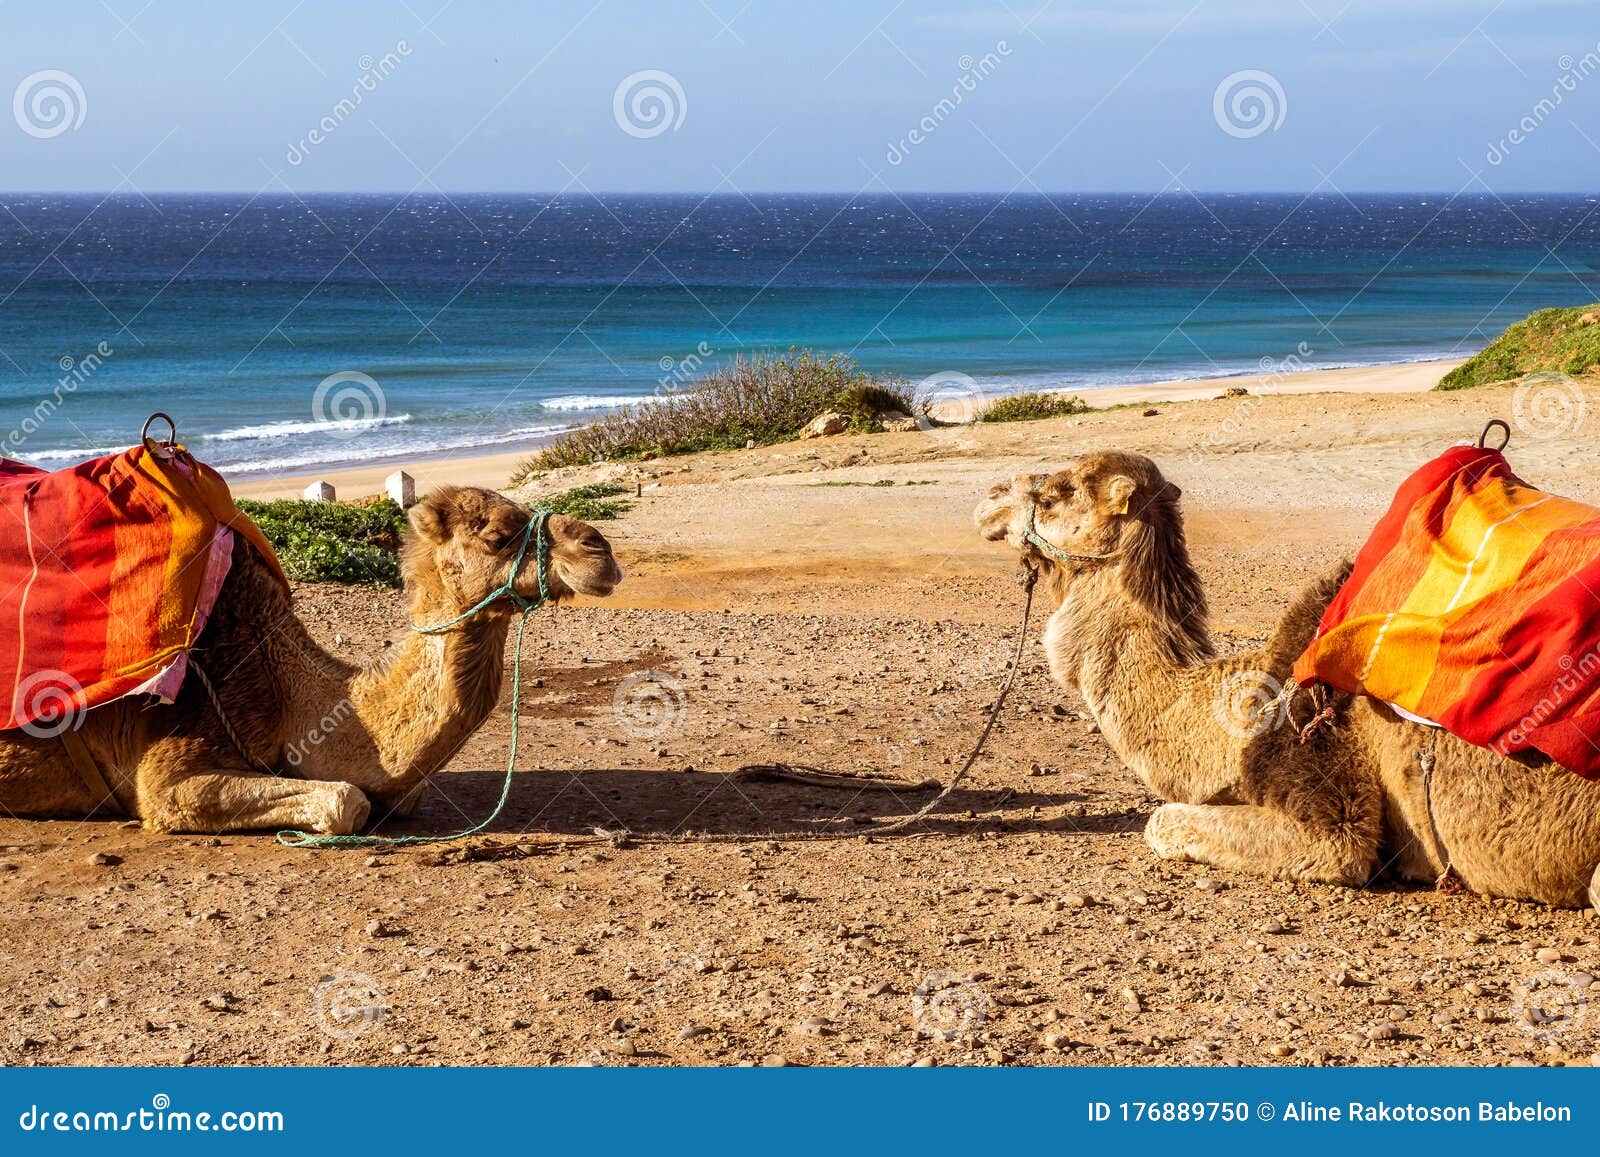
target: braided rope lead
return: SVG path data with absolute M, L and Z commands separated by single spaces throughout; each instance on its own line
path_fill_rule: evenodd
M 322 835 L 295 830 L 277 832 L 276 839 L 282 846 L 306 848 L 341 848 L 379 846 L 402 846 L 456 841 L 480 833 L 500 816 L 509 798 L 517 761 L 521 701 L 520 692 L 524 636 L 529 614 L 549 601 L 548 579 L 550 556 L 550 543 L 546 528 L 549 511 L 539 511 L 529 522 L 506 582 L 468 610 L 445 622 L 427 626 L 410 625 L 419 634 L 439 634 L 475 615 L 503 596 L 511 598 L 520 610 L 514 656 L 509 751 L 507 766 L 500 796 L 492 812 L 477 824 L 450 835 L 387 837 L 372 835 Z M 515 583 L 530 545 L 536 543 L 536 566 L 539 591 L 537 600 L 528 599 L 515 590 Z
M 596 828 L 594 837 L 578 837 L 554 842 L 556 847 L 601 842 L 617 847 L 636 844 L 744 843 L 774 840 L 815 842 L 887 835 L 906 829 L 934 812 L 964 780 L 978 759 L 1000 717 L 1004 705 L 1018 677 L 1024 653 L 1037 573 L 1032 567 L 1025 567 L 1020 579 L 1025 591 L 1025 599 L 1009 671 L 988 713 L 986 722 L 972 750 L 960 768 L 938 794 L 916 811 L 882 826 L 865 831 L 800 831 L 749 833 L 705 833 L 690 835 L 637 835 L 627 831 Z
M 1115 553 L 1097 554 L 1080 554 L 1063 551 L 1043 538 L 1035 529 L 1035 503 L 1030 500 L 1027 505 L 1025 526 L 1022 533 L 1024 540 L 1057 562 L 1064 563 L 1105 561 L 1115 557 Z

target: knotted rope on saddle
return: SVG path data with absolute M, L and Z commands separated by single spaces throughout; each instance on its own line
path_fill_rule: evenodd
M 1294 726 L 1299 745 L 1307 745 L 1323 728 L 1332 729 L 1337 725 L 1337 712 L 1331 701 L 1326 687 L 1320 683 L 1306 687 L 1291 678 L 1284 683 L 1277 696 L 1261 708 L 1261 718 L 1280 718 Z M 1302 695 L 1310 700 L 1311 714 L 1306 724 L 1298 724 L 1294 718 L 1294 707 L 1297 700 Z

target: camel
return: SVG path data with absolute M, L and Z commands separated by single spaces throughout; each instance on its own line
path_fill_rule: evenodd
M 360 669 L 321 650 L 295 614 L 291 599 L 255 550 L 235 535 L 232 565 L 192 656 L 210 681 L 235 736 L 230 738 L 198 677 L 191 671 L 174 702 L 160 706 L 125 698 L 81 714 L 78 732 L 122 811 L 153 831 L 210 833 L 292 827 L 325 834 L 350 834 L 364 826 L 375 804 L 383 814 L 410 814 L 421 803 L 427 780 L 491 713 L 501 692 L 507 633 L 517 607 L 505 597 L 438 634 L 407 631 L 380 662 Z M 401 567 L 412 625 L 437 625 L 465 613 L 507 581 L 531 519 L 528 510 L 487 489 L 445 487 L 411 508 Z M 109 810 L 75 766 L 61 738 L 0 732 L 0 810 L 18 817 L 80 817 Z M 585 522 L 552 514 L 547 518 L 549 600 L 610 593 L 622 577 L 605 537 Z M 537 551 L 530 547 L 514 580 L 519 596 L 538 598 Z
M 1261 649 L 1233 658 L 1217 659 L 1208 633 L 1206 596 L 1187 551 L 1177 489 L 1146 456 L 1104 451 L 1083 457 L 1057 473 L 1020 475 L 993 488 L 974 513 L 980 534 L 1018 548 L 1052 611 L 1042 638 L 1054 682 L 1081 695 L 1114 753 L 1163 803 L 1147 821 L 1146 840 L 1159 857 L 1280 879 L 1359 887 L 1389 870 L 1404 880 L 1434 883 L 1452 872 L 1466 888 L 1484 895 L 1578 908 L 1600 902 L 1600 788 L 1551 763 L 1500 757 L 1442 731 L 1401 718 L 1386 704 L 1361 696 L 1331 695 L 1332 723 L 1300 736 L 1314 712 L 1309 691 L 1283 698 L 1278 693 L 1349 570 L 1348 562 L 1300 593 Z

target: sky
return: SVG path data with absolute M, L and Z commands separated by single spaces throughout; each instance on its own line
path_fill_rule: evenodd
M 935 0 L 593 0 L 508 3 L 465 0 L 264 0 L 206 5 L 147 0 L 0 0 L 0 98 L 11 96 L 9 117 L 0 116 L 0 190 L 162 192 L 887 192 L 1592 192 L 1600 187 L 1600 25 L 1593 0 L 1072 0 L 960 3 Z

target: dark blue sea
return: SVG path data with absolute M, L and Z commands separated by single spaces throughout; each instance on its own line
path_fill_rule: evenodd
M 577 420 L 675 388 L 735 354 L 810 345 L 916 382 L 932 374 L 968 374 L 985 393 L 1252 373 L 1284 362 L 1315 369 L 1467 355 L 1528 311 L 1600 298 L 1600 202 L 1591 197 L 1269 196 L 598 196 L 0 196 L 0 454 L 52 466 L 131 443 L 149 411 L 171 412 L 184 439 L 206 459 L 236 475 L 531 445 Z

